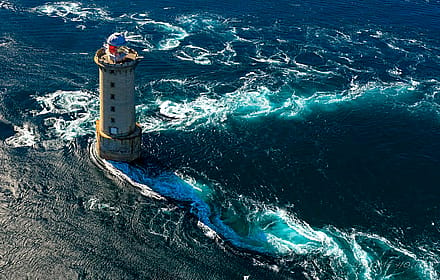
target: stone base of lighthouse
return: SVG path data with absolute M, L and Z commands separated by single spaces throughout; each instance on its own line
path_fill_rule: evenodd
M 141 127 L 137 124 L 134 132 L 130 134 L 125 136 L 121 136 L 109 135 L 105 133 L 99 129 L 99 119 L 96 122 L 96 137 L 97 141 L 96 144 L 97 154 L 102 158 L 108 160 L 120 161 L 129 162 L 133 161 L 139 158 L 141 154 L 141 138 L 142 134 Z

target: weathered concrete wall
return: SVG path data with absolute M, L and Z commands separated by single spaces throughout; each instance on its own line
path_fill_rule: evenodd
M 98 129 L 99 125 L 99 119 L 96 124 L 97 153 L 101 158 L 109 160 L 129 162 L 133 161 L 139 158 L 141 154 L 141 130 L 140 126 L 136 126 L 135 132 L 125 137 L 112 137 L 106 134 Z
M 97 140 L 97 147 L 98 155 L 105 159 L 119 161 L 132 161 L 136 159 L 140 156 L 141 148 L 141 128 L 136 124 L 134 94 L 134 71 L 139 59 L 136 52 L 130 49 L 131 53 L 122 63 L 115 63 L 108 59 L 103 49 L 99 49 L 96 54 L 94 60 L 98 64 L 99 68 L 100 100 L 100 119 L 96 122 Z
M 101 125 L 100 129 L 106 133 L 111 135 L 110 127 L 115 127 L 119 129 L 117 135 L 123 136 L 133 132 L 135 128 L 135 115 L 134 92 L 134 67 L 129 67 L 118 69 L 107 67 L 106 68 L 100 67 L 99 73 L 100 85 L 100 107 Z

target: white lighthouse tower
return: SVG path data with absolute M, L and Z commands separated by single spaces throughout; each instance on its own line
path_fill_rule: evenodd
M 97 140 L 96 144 L 98 155 L 102 158 L 109 160 L 130 162 L 135 160 L 140 157 L 141 149 L 141 128 L 136 122 L 135 114 L 134 91 L 134 71 L 141 58 L 136 51 L 130 48 L 126 47 L 126 41 L 125 36 L 121 33 L 114 33 L 108 37 L 107 41 L 103 48 L 99 49 L 94 56 L 94 61 L 99 67 L 100 109 L 100 118 L 96 123 L 96 134 Z

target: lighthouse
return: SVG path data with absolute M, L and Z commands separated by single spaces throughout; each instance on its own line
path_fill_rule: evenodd
M 97 153 L 101 158 L 109 160 L 128 162 L 134 161 L 140 157 L 141 149 L 141 127 L 136 123 L 134 93 L 134 71 L 141 58 L 135 50 L 127 47 L 127 43 L 125 37 L 122 33 L 114 33 L 108 37 L 104 46 L 97 51 L 94 57 L 94 61 L 99 67 L 100 116 L 96 123 L 96 143 Z

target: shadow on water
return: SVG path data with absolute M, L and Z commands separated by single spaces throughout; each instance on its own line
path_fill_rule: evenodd
M 110 161 L 101 161 L 103 166 L 112 173 L 127 180 L 133 185 L 139 188 L 143 194 L 156 198 L 165 198 L 177 206 L 190 212 L 198 221 L 197 225 L 206 235 L 221 244 L 230 244 L 226 247 L 244 253 L 256 253 L 270 262 L 275 262 L 277 268 L 293 272 L 302 270 L 304 275 L 318 275 L 332 279 L 338 275 L 343 275 L 348 279 L 386 279 L 396 274 L 403 275 L 409 279 L 435 279 L 436 273 L 432 263 L 421 258 L 403 246 L 378 235 L 353 229 L 347 231 L 331 225 L 317 228 L 311 226 L 291 212 L 278 206 L 254 200 L 250 197 L 235 195 L 217 183 L 207 179 L 204 175 L 173 170 L 151 156 L 145 154 L 142 158 L 132 164 Z

